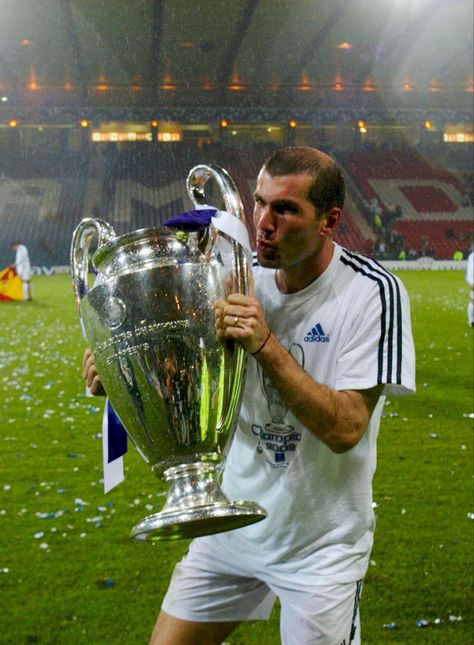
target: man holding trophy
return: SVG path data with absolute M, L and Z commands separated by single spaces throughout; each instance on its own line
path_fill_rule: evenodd
M 277 596 L 281 604 L 281 640 L 284 645 L 360 643 L 359 599 L 373 541 L 372 480 L 376 464 L 376 444 L 385 394 L 404 395 L 415 391 L 415 361 L 408 296 L 401 282 L 375 261 L 342 248 L 332 240 L 344 206 L 344 179 L 334 159 L 314 148 L 285 148 L 267 159 L 258 176 L 253 217 L 256 230 L 257 261 L 249 294 L 233 293 L 215 303 L 215 324 L 218 341 L 235 340 L 248 354 L 247 374 L 237 429 L 226 460 L 222 487 L 226 495 L 237 500 L 253 499 L 268 512 L 263 522 L 195 539 L 184 559 L 177 564 L 152 636 L 153 645 L 221 643 L 242 620 L 268 619 Z M 102 388 L 92 357 L 87 353 L 84 366 L 85 381 L 94 393 Z

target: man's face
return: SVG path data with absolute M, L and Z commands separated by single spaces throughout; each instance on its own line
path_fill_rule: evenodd
M 325 223 L 325 217 L 320 217 L 308 196 L 312 178 L 306 174 L 272 176 L 263 169 L 257 179 L 253 217 L 257 235 L 257 252 L 259 264 L 264 267 L 289 269 L 295 265 L 309 263 L 318 258 L 324 243 L 324 237 L 319 234 Z

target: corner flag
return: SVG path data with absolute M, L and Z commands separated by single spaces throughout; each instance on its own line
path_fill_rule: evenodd
M 23 300 L 22 280 L 18 275 L 14 267 L 8 267 L 0 271 L 0 301 L 19 301 Z

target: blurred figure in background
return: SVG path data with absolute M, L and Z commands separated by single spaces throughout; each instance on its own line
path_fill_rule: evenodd
M 467 259 L 466 280 L 469 284 L 470 292 L 470 299 L 468 305 L 468 319 L 470 327 L 474 327 L 474 252 L 472 249 Z
M 17 241 L 11 243 L 11 247 L 15 252 L 15 261 L 13 265 L 18 275 L 22 279 L 23 285 L 23 300 L 28 301 L 32 300 L 31 277 L 31 265 L 28 250 L 26 246 Z

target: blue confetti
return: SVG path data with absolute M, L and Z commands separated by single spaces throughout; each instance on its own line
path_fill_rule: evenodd
M 102 587 L 111 587 L 115 585 L 116 584 L 115 580 L 110 578 L 105 578 L 107 579 L 100 579 L 96 581 L 97 586 Z
M 422 628 L 429 626 L 429 621 L 422 619 L 420 619 L 416 621 L 416 626 Z

